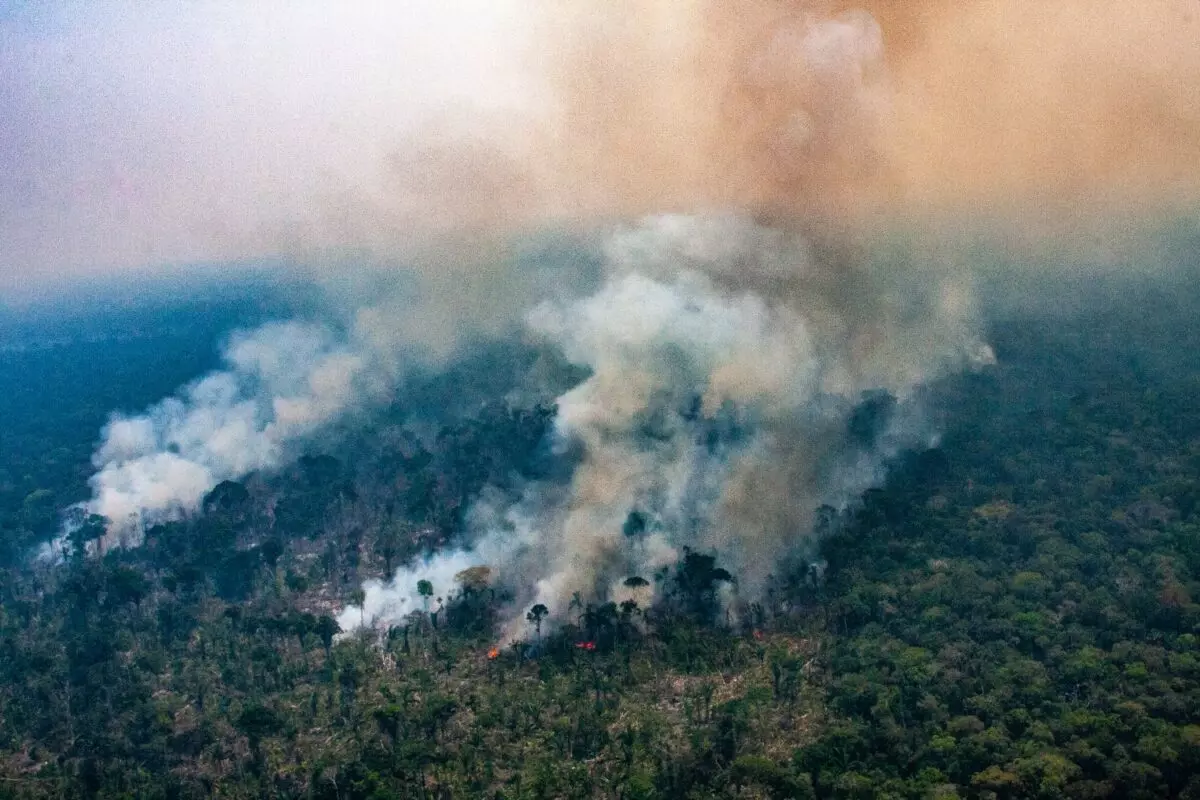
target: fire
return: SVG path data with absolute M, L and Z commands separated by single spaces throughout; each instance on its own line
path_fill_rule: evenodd
M 487 656 L 490 659 L 496 659 L 499 655 L 499 648 L 493 647 L 488 651 Z

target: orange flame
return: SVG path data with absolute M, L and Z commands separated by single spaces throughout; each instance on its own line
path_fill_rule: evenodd
M 494 647 L 488 651 L 487 656 L 490 659 L 495 659 L 499 656 L 499 652 L 498 648 Z

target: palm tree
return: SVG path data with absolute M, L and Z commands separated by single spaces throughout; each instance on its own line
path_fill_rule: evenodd
M 548 608 L 544 604 L 538 603 L 531 607 L 525 618 L 534 625 L 538 643 L 541 644 L 541 628 L 543 620 L 548 614 Z
M 429 605 L 429 601 L 433 594 L 434 590 L 432 584 L 429 580 L 423 579 L 418 581 L 417 586 L 417 591 L 423 600 L 424 610 L 428 613 Z
M 582 615 L 584 611 L 585 605 L 580 592 L 576 591 L 573 595 L 568 607 L 569 611 L 577 609 L 582 613 L 577 620 L 578 623 L 582 624 Z

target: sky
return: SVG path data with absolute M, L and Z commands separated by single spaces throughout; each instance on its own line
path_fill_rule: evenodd
M 1135 197 L 1194 201 L 1200 181 L 1200 9 L 1196 0 L 862 0 L 881 32 L 883 71 L 844 83 L 822 79 L 822 58 L 845 59 L 845 48 L 874 40 L 840 0 L 562 0 L 221 1 L 0 0 L 0 293 L 153 266 L 268 258 L 320 261 L 322 252 L 361 249 L 395 256 L 399 240 L 472 225 L 530 225 L 561 217 L 600 218 L 723 206 L 829 215 L 870 198 L 901 214 L 948 208 L 961 215 L 1006 208 L 1024 228 L 1064 236 L 1063 220 L 1090 206 L 1124 207 Z M 847 19 L 819 53 L 792 50 L 808 16 Z M 846 162 L 837 142 L 848 136 L 875 161 Z M 839 113 L 869 107 L 870 132 Z M 1091 230 L 1120 230 L 1107 219 Z
M 285 248 L 289 232 L 305 228 L 318 201 L 330 215 L 351 204 L 350 194 L 385 190 L 384 182 L 398 179 L 380 166 L 410 131 L 439 115 L 492 113 L 528 102 L 529 82 L 518 85 L 514 55 L 528 29 L 516 4 L 507 0 L 414 0 L 339 4 L 304 1 L 150 3 L 92 0 L 85 2 L 0 2 L 0 208 L 0 290 L 86 273 L 168 262 L 209 261 L 275 253 Z

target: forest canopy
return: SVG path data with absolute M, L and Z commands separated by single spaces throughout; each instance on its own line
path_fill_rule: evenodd
M 997 315 L 988 326 L 997 364 L 938 382 L 922 398 L 943 431 L 938 444 L 897 454 L 883 483 L 843 509 L 822 509 L 817 550 L 780 565 L 760 598 L 735 615 L 725 599 L 740 577 L 709 552 L 689 551 L 657 574 L 627 576 L 631 593 L 653 585 L 654 601 L 592 602 L 584 585 L 565 608 L 524 607 L 529 637 L 497 649 L 495 625 L 510 598 L 485 568 L 420 583 L 421 603 L 380 636 L 370 626 L 348 636 L 335 619 L 341 608 L 362 602 L 360 586 L 435 548 L 465 544 L 473 499 L 570 468 L 544 445 L 556 413 L 554 405 L 487 400 L 503 377 L 529 367 L 531 355 L 512 351 L 458 364 L 459 376 L 431 378 L 363 424 L 326 437 L 288 468 L 221 483 L 206 495 L 200 513 L 148 529 L 142 547 L 97 551 L 85 524 L 59 563 L 30 557 L 57 529 L 61 505 L 85 497 L 88 457 L 102 408 L 148 402 L 164 386 L 209 365 L 183 344 L 247 318 L 237 304 L 213 303 L 206 318 L 184 305 L 102 350 L 85 340 L 2 355 L 9 394 L 1 496 L 5 563 L 0 606 L 0 777 L 3 796 L 275 797 L 1200 797 L 1200 544 L 1200 429 L 1194 292 L 1179 284 L 1132 280 L 1093 292 L 1071 312 Z M 871 395 L 851 419 L 852 435 L 865 437 L 891 400 Z M 620 534 L 635 541 L 652 521 L 633 511 Z M 469 378 L 486 363 L 489 380 Z

